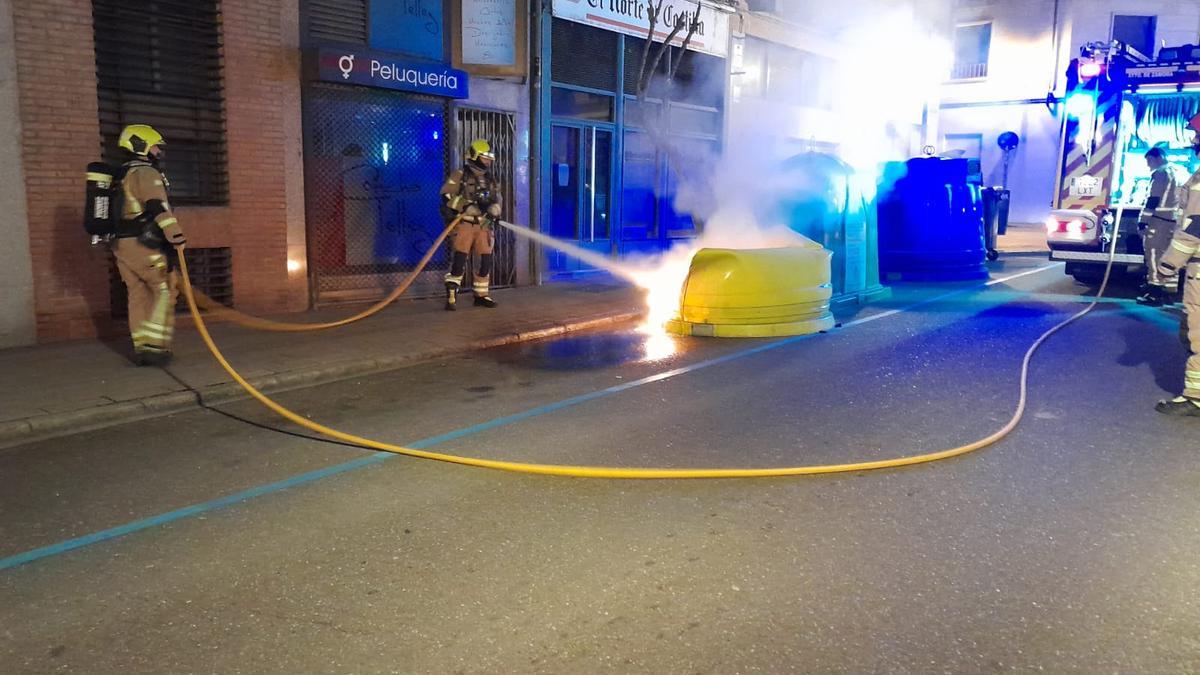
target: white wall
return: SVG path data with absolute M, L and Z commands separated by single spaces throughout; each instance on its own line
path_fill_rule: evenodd
M 0 248 L 0 348 L 32 344 L 36 337 L 33 282 L 24 176 L 21 159 L 21 138 L 11 0 L 0 0 L 0 157 L 6 158 L 0 165 Z
M 944 109 L 940 112 L 942 132 L 955 134 L 978 133 L 982 136 L 983 154 L 981 158 L 985 185 L 1001 185 L 1003 178 L 1003 153 L 997 144 L 998 135 L 1005 131 L 1014 131 L 1021 137 L 1021 144 L 1010 160 L 1008 175 L 1008 185 L 1011 192 L 1010 221 L 1024 223 L 1041 222 L 1049 211 L 1053 198 L 1059 139 L 1059 123 L 1043 104 Z

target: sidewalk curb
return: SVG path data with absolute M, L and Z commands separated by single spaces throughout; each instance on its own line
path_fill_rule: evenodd
M 152 396 L 79 410 L 40 415 L 0 423 L 0 450 L 18 445 L 196 409 L 202 400 L 205 405 L 214 405 L 250 398 L 235 382 L 226 382 L 201 388 L 197 391 L 187 390 Z M 630 321 L 643 316 L 643 310 L 625 312 L 565 323 L 478 340 L 459 345 L 434 349 L 418 354 L 381 358 L 370 358 L 267 375 L 247 379 L 255 387 L 265 392 L 280 392 L 320 385 L 359 376 L 377 374 L 421 362 L 469 352 L 523 342 Z

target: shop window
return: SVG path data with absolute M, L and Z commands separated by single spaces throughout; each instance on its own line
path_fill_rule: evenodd
M 956 27 L 954 41 L 954 61 L 951 74 L 951 80 L 977 79 L 986 77 L 988 73 L 989 56 L 992 31 L 992 22 L 963 25 Z
M 369 38 L 371 48 L 401 53 L 435 61 L 444 61 L 444 33 L 443 9 L 441 0 L 409 0 L 405 2 L 369 2 Z
M 624 134 L 623 162 L 622 209 L 622 239 L 629 240 L 653 239 L 658 237 L 655 194 L 658 176 L 657 167 L 657 154 L 653 144 L 646 133 L 627 129 Z
M 337 85 L 310 84 L 303 103 L 306 130 L 304 166 L 308 259 L 317 303 L 377 298 L 382 290 L 395 286 L 416 264 L 444 227 L 439 212 L 439 189 L 448 171 L 451 142 L 447 137 L 447 102 L 437 97 Z M 430 262 L 429 270 L 445 269 L 446 259 L 439 255 Z M 418 279 L 416 293 L 428 292 L 430 279 Z
M 168 140 L 169 148 L 163 168 L 172 181 L 172 201 L 179 204 L 226 204 L 228 196 L 222 76 L 221 15 L 216 0 L 191 0 L 187 2 L 125 3 L 115 0 L 93 0 L 93 13 L 99 118 L 104 157 L 111 163 L 122 163 L 125 157 L 115 144 L 120 131 L 126 124 L 141 123 L 153 125 Z
M 661 114 L 661 102 L 653 100 L 642 101 L 632 97 L 625 97 L 624 122 L 626 127 L 646 128 L 649 122 L 658 120 L 657 116 Z
M 1147 57 L 1154 58 L 1157 16 L 1113 15 L 1112 39 L 1120 42 L 1131 47 Z
M 700 229 L 700 224 L 695 221 L 690 211 L 697 205 L 676 202 L 681 184 L 695 185 L 702 184 L 704 167 L 709 165 L 709 159 L 720 156 L 720 145 L 714 140 L 706 140 L 675 138 L 671 141 L 676 148 L 686 149 L 686 152 L 675 152 L 676 157 L 685 155 L 693 160 L 686 162 L 671 161 L 669 157 L 665 163 L 666 173 L 665 189 L 660 202 L 660 222 L 669 238 L 695 236 Z
M 746 37 L 741 47 L 740 64 L 735 64 L 733 76 L 734 85 L 739 96 L 758 98 L 764 97 L 766 89 L 767 61 L 768 42 L 752 37 Z
M 644 39 L 630 36 L 624 36 L 624 94 L 637 95 L 637 87 L 645 41 Z
M 672 48 L 671 54 L 672 60 L 678 60 L 678 66 L 675 74 L 674 87 L 671 96 L 672 100 L 685 102 L 693 105 L 717 108 L 721 106 L 724 95 L 726 59 L 690 50 L 686 54 L 677 48 Z
M 554 87 L 551 94 L 551 108 L 553 116 L 562 117 L 569 117 L 597 121 L 611 121 L 613 117 L 613 98 L 609 96 Z
M 566 20 L 555 18 L 552 24 L 552 54 L 551 75 L 553 80 L 559 83 L 612 91 L 617 87 L 618 34 Z
M 670 108 L 671 121 L 670 128 L 672 133 L 695 134 L 710 136 L 719 136 L 721 131 L 721 117 L 719 113 L 713 110 L 693 108 L 675 104 Z

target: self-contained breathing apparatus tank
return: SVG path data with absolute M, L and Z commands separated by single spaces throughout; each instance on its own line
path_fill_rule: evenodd
M 119 177 L 119 170 L 104 162 L 92 162 L 87 165 L 84 216 L 84 227 L 94 245 L 109 241 L 116 235 L 121 216 L 122 204 Z

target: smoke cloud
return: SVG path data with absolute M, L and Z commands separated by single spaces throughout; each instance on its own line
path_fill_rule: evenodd
M 675 208 L 704 221 L 703 246 L 777 242 L 778 237 L 761 235 L 784 224 L 758 222 L 782 197 L 793 197 L 820 184 L 805 185 L 805 177 L 779 170 L 787 158 L 807 150 L 829 151 L 857 171 L 864 194 L 872 197 L 882 162 L 905 159 L 920 151 L 927 126 L 935 122 L 928 113 L 950 66 L 950 47 L 945 37 L 949 26 L 949 3 L 942 0 L 917 0 L 905 3 L 876 0 L 852 0 L 838 3 L 786 2 L 785 16 L 823 43 L 820 50 L 804 50 L 804 54 L 770 45 L 765 64 L 752 58 L 734 66 L 732 91 L 741 95 L 731 102 L 723 150 L 719 156 L 698 156 L 692 145 L 667 140 L 674 169 L 683 181 L 676 193 Z

